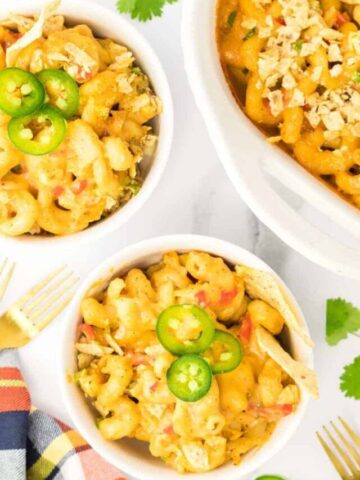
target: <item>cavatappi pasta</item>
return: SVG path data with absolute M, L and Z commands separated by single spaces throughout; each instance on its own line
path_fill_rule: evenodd
M 88 25 L 79 25 L 68 28 L 63 16 L 50 16 L 44 24 L 41 37 L 30 41 L 35 19 L 14 15 L 0 22 L 0 73 L 5 68 L 14 67 L 36 75 L 49 69 L 67 73 L 77 83 L 80 96 L 78 109 L 67 121 L 67 129 L 65 139 L 57 149 L 48 154 L 37 156 L 20 152 L 11 142 L 8 135 L 9 115 L 0 112 L 0 233 L 11 236 L 27 234 L 43 234 L 64 235 L 79 232 L 118 209 L 132 198 L 142 186 L 140 163 L 144 156 L 154 154 L 157 139 L 148 122 L 162 111 L 161 100 L 154 94 L 147 77 L 135 63 L 134 55 L 126 47 L 111 40 L 96 38 Z M 28 40 L 25 47 L 16 49 L 16 45 L 24 38 Z M 54 103 L 61 105 L 61 99 L 53 98 Z M 33 130 L 29 135 L 36 135 Z
M 179 472 L 204 472 L 214 469 L 229 460 L 238 465 L 246 453 L 263 445 L 269 438 L 279 420 L 295 411 L 300 399 L 300 389 L 280 365 L 273 360 L 260 346 L 257 333 L 264 332 L 273 339 L 284 330 L 284 317 L 267 302 L 248 294 L 245 272 L 241 267 L 229 268 L 222 259 L 205 253 L 192 251 L 182 254 L 171 252 L 164 255 L 160 262 L 144 270 L 133 268 L 122 277 L 114 278 L 100 296 L 84 298 L 81 307 L 83 321 L 80 326 L 77 348 L 78 371 L 75 376 L 77 383 L 97 412 L 97 426 L 106 440 L 119 440 L 129 436 L 149 443 L 150 454 L 160 458 Z M 218 330 L 231 333 L 243 344 L 243 357 L 239 367 L 228 373 L 214 375 L 210 389 L 204 397 L 194 402 L 186 402 L 178 399 L 170 391 L 167 384 L 167 372 L 175 357 L 163 348 L 157 336 L 156 325 L 159 314 L 174 304 L 181 305 L 188 304 L 197 305 L 206 311 Z M 185 343 L 190 330 L 191 323 L 189 329 L 181 330 L 178 335 Z M 249 288 L 253 293 L 257 288 L 249 283 Z
M 270 142 L 278 142 L 288 150 L 300 164 L 360 209 L 360 2 L 356 0 L 219 0 L 218 11 L 218 39 L 221 57 L 224 69 L 239 102 L 251 120 L 267 130 Z

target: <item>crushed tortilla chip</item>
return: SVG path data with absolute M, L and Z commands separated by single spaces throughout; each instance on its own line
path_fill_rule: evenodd
M 299 385 L 303 387 L 313 398 L 319 398 L 319 392 L 317 378 L 314 371 L 301 363 L 295 360 L 283 349 L 279 343 L 267 330 L 262 327 L 256 328 L 256 337 L 260 347 L 265 352 Z
M 304 326 L 300 324 L 284 293 L 275 278 L 270 273 L 246 267 L 236 267 L 236 272 L 244 277 L 246 290 L 251 297 L 265 301 L 267 303 L 274 308 L 279 311 L 289 329 L 294 332 L 310 347 L 314 347 L 314 344 L 307 332 Z
M 18 53 L 32 43 L 42 37 L 44 27 L 46 20 L 54 14 L 61 4 L 61 0 L 53 0 L 44 6 L 40 14 L 38 20 L 34 24 L 31 29 L 26 32 L 25 35 L 7 49 L 6 54 L 6 66 L 11 67 L 15 64 Z

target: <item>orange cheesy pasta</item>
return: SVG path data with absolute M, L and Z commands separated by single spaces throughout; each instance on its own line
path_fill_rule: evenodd
M 251 120 L 266 130 L 272 143 L 278 143 L 286 148 L 304 168 L 325 182 L 360 209 L 360 1 L 354 0 L 219 0 L 218 15 L 218 40 L 222 62 L 226 75 L 239 102 Z

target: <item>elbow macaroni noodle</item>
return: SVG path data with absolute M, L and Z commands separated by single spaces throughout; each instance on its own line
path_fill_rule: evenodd
M 192 251 L 184 254 L 174 252 L 166 253 L 160 261 L 143 271 L 134 267 L 124 276 L 113 279 L 104 292 L 96 298 L 88 297 L 82 301 L 81 310 L 83 321 L 77 346 L 78 371 L 75 376 L 78 385 L 97 411 L 99 431 L 107 440 L 116 440 L 132 437 L 149 443 L 150 452 L 180 472 L 204 472 L 214 469 L 229 460 L 238 464 L 246 453 L 267 441 L 279 420 L 295 410 L 300 399 L 300 389 L 283 369 L 262 350 L 257 340 L 256 331 L 262 327 L 275 336 L 283 330 L 284 319 L 277 310 L 264 301 L 250 297 L 246 290 L 244 275 L 240 269 L 231 270 L 222 259 L 205 253 Z M 186 303 L 196 304 L 206 309 L 218 328 L 229 332 L 241 339 L 244 349 L 244 359 L 234 371 L 214 376 L 211 388 L 203 398 L 193 403 L 186 403 L 176 398 L 167 387 L 166 373 L 175 357 L 164 349 L 158 340 L 155 329 L 158 315 L 168 306 Z
M 147 77 L 139 67 L 135 67 L 133 54 L 125 47 L 107 39 L 97 39 L 87 25 L 78 25 L 72 28 L 65 28 L 63 16 L 53 16 L 46 21 L 42 36 L 17 52 L 14 59 L 13 66 L 35 73 L 48 68 L 64 70 L 75 79 L 80 87 L 80 105 L 77 113 L 68 123 L 66 138 L 57 150 L 47 155 L 37 157 L 21 153 L 10 142 L 7 132 L 9 117 L 3 113 L 0 114 L 0 233 L 11 236 L 46 233 L 56 235 L 66 235 L 84 230 L 91 224 L 107 216 L 129 201 L 141 186 L 141 173 L 139 165 L 144 156 L 153 154 L 156 144 L 156 137 L 147 123 L 161 112 L 161 101 L 152 90 Z M 28 18 L 16 16 L 0 23 L 0 69 L 6 68 L 6 50 L 31 29 L 34 21 Z
M 240 103 L 251 120 L 268 131 L 270 142 L 279 143 L 306 169 L 360 209 L 360 3 L 355 0 L 219 0 L 218 11 L 218 39 L 221 57 L 225 72 Z

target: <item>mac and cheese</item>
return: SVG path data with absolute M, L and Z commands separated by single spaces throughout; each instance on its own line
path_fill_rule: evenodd
M 358 0 L 219 0 L 218 11 L 218 40 L 224 69 L 239 102 L 249 117 L 260 126 L 266 128 L 270 141 L 284 146 L 300 164 L 360 209 L 360 5 Z
M 42 234 L 65 235 L 81 231 L 118 209 L 132 198 L 141 187 L 142 179 L 140 164 L 144 157 L 154 153 L 157 139 L 148 123 L 162 111 L 161 101 L 154 93 L 147 77 L 135 63 L 134 55 L 126 47 L 108 39 L 98 39 L 87 25 L 66 26 L 64 16 L 50 16 L 44 24 L 41 37 L 31 41 L 35 19 L 15 15 L 0 23 L 0 73 L 6 70 L 26 78 L 29 72 L 41 80 L 46 80 L 50 73 L 54 86 L 71 88 L 79 91 L 78 106 L 75 98 L 70 98 L 76 110 L 68 119 L 69 107 L 52 89 L 47 90 L 48 100 L 63 110 L 67 123 L 66 135 L 59 147 L 47 154 L 42 155 L 25 153 L 16 148 L 14 141 L 25 143 L 27 134 L 33 139 L 38 133 L 36 128 L 10 132 L 9 127 L 10 115 L 0 111 L 0 233 L 12 236 L 27 234 Z M 0 94 L 5 103 L 4 95 L 13 94 L 15 87 L 9 81 Z M 76 82 L 74 87 L 68 86 L 72 78 Z M 38 82 L 32 75 L 32 82 Z M 26 95 L 26 89 L 20 91 Z
M 301 396 L 299 387 L 291 377 L 260 345 L 267 343 L 262 334 L 269 335 L 283 355 L 287 355 L 274 338 L 284 330 L 284 324 L 290 325 L 291 321 L 283 317 L 276 308 L 253 294 L 257 287 L 246 277 L 253 274 L 240 266 L 232 269 L 220 258 L 205 253 L 194 251 L 182 254 L 171 252 L 164 255 L 161 261 L 144 270 L 133 268 L 124 275 L 113 279 L 103 293 L 96 297 L 85 297 L 81 306 L 82 319 L 77 347 L 78 371 L 75 376 L 77 383 L 97 412 L 97 425 L 102 436 L 108 440 L 119 440 L 129 436 L 149 443 L 150 454 L 161 459 L 180 472 L 204 472 L 214 469 L 229 460 L 238 464 L 246 453 L 263 445 L 270 436 L 279 420 L 295 411 Z M 208 314 L 216 329 L 229 333 L 241 342 L 243 350 L 242 362 L 229 373 L 214 374 L 208 393 L 197 401 L 182 401 L 170 392 L 168 372 L 176 357 L 162 346 L 156 332 L 159 315 L 171 306 L 199 306 Z M 177 330 L 178 340 L 188 347 L 193 324 L 184 322 Z M 312 378 L 313 373 L 301 364 L 303 378 Z M 267 293 L 276 292 L 270 282 L 266 287 Z M 268 301 L 277 305 L 275 295 Z M 280 298 L 278 305 L 285 307 L 284 300 Z

